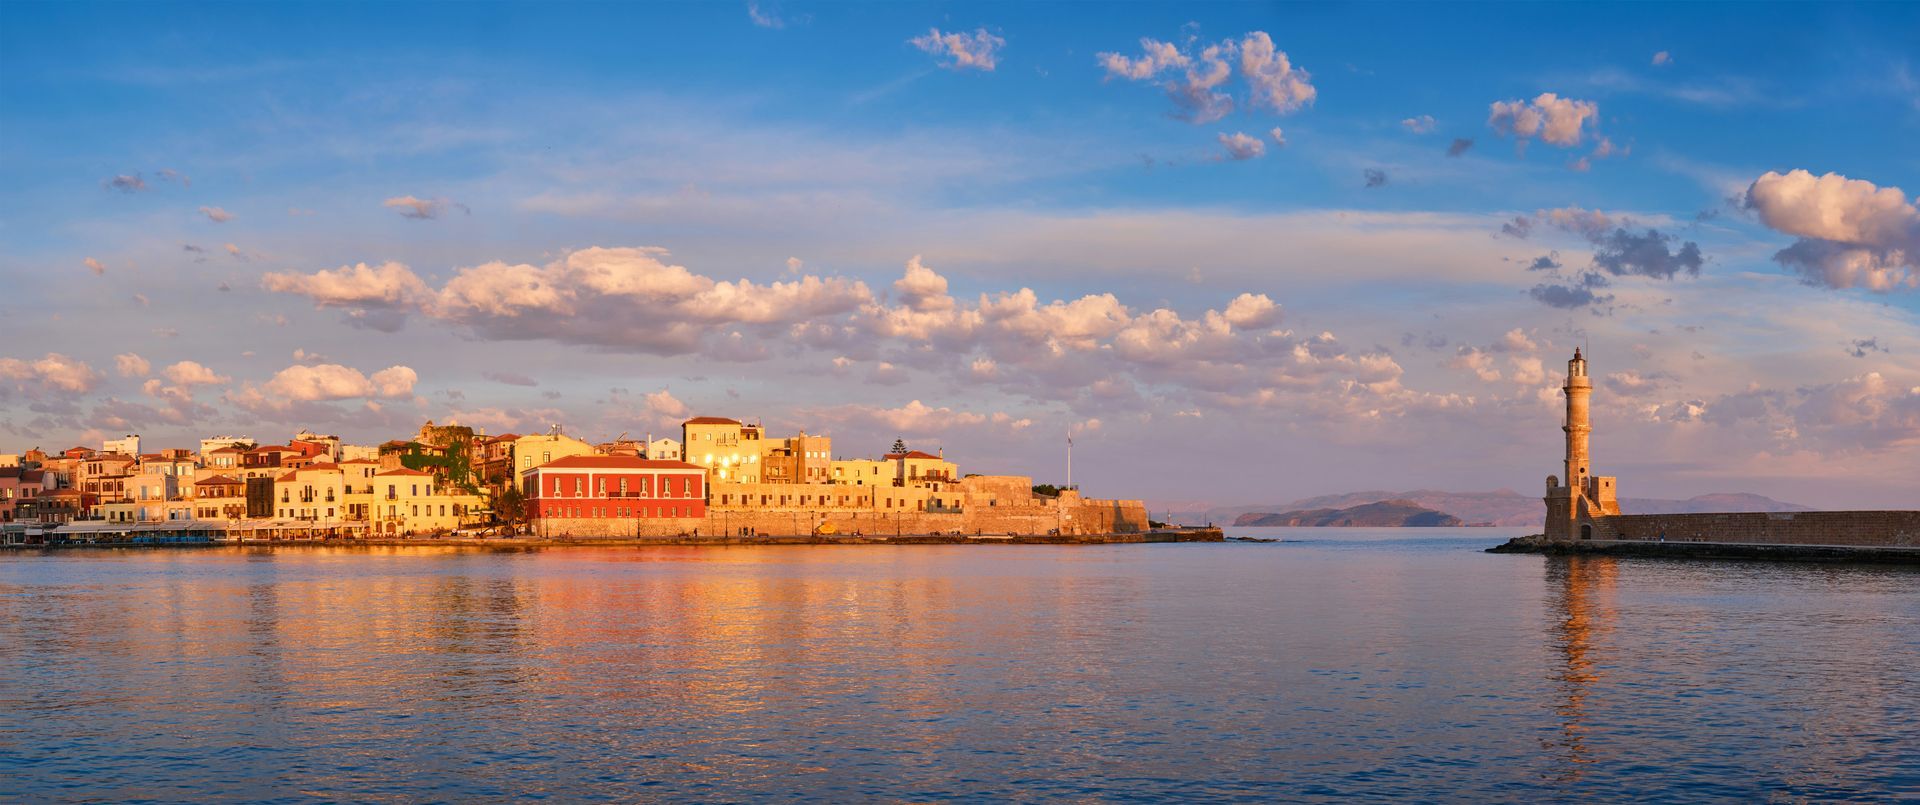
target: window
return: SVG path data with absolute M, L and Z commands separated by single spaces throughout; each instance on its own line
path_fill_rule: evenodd
M 542 452 L 542 462 L 543 464 L 551 462 L 551 452 Z
M 628 480 L 624 477 L 619 480 L 618 487 L 619 494 L 624 497 L 628 492 Z
M 582 478 L 574 477 L 573 493 L 576 497 L 582 494 L 584 486 Z
M 596 484 L 596 495 L 603 497 L 606 495 L 606 482 L 605 478 L 598 478 Z

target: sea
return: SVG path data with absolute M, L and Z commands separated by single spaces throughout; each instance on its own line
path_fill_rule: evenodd
M 1920 567 L 1484 554 L 1522 529 L 1470 529 L 1229 529 L 1274 542 L 1225 544 L 677 547 L 519 549 L 321 547 L 73 550 L 0 553 L 0 800 L 12 802 L 964 801 L 1284 801 L 1405 799 L 1425 802 L 1886 801 L 1920 798 Z

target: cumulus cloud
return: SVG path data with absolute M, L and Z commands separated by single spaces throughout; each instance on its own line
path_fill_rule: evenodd
M 1764 226 L 1800 239 L 1775 254 L 1775 260 L 1798 275 L 1806 284 L 1838 289 L 1859 288 L 1880 292 L 1920 286 L 1920 209 L 1897 187 L 1883 187 L 1832 172 L 1818 177 L 1803 169 L 1783 174 L 1770 171 L 1752 182 L 1745 195 L 1744 206 L 1757 214 Z
M 430 220 L 438 218 L 449 209 L 458 209 L 467 213 L 471 212 L 465 205 L 445 198 L 422 199 L 409 195 L 387 198 L 383 203 L 384 207 L 396 210 L 402 217 L 415 220 Z
M 1278 147 L 1284 147 L 1288 144 L 1283 131 L 1282 127 L 1275 127 L 1269 130 L 1269 136 Z
M 32 396 L 41 388 L 69 394 L 83 394 L 92 390 L 102 379 L 102 375 L 84 362 L 59 353 L 50 352 L 38 359 L 0 358 L 0 379 L 14 381 L 16 388 Z
M 207 218 L 210 222 L 217 223 L 223 223 L 231 220 L 234 216 L 230 213 L 222 208 L 214 206 L 202 206 L 198 208 L 198 212 Z
M 1287 53 L 1277 50 L 1268 33 L 1256 31 L 1249 34 L 1242 40 L 1240 48 L 1240 67 L 1249 85 L 1253 108 L 1266 108 L 1281 114 L 1292 112 L 1304 105 L 1311 104 L 1316 96 L 1316 91 L 1307 72 L 1292 65 Z
M 390 331 L 399 327 L 392 317 L 429 302 L 434 296 L 427 285 L 405 265 L 397 262 L 387 262 L 376 267 L 364 263 L 306 274 L 294 272 L 269 272 L 262 277 L 262 285 L 266 290 L 309 297 L 318 308 L 345 308 L 349 323 L 360 324 L 371 321 L 392 323 L 392 327 L 379 327 Z
M 1650 228 L 1637 235 L 1623 228 L 1614 230 L 1596 240 L 1593 264 L 1615 276 L 1633 275 L 1669 279 L 1679 273 L 1697 277 L 1704 262 L 1699 246 L 1692 241 L 1681 243 L 1678 249 L 1670 248 L 1678 239 Z
M 196 385 L 216 385 L 228 383 L 232 378 L 220 375 L 198 362 L 187 360 L 174 363 L 166 368 L 163 372 L 164 377 L 175 386 L 185 387 Z
M 1403 119 L 1400 124 L 1402 128 L 1411 133 L 1418 134 L 1427 134 L 1435 130 L 1437 122 L 1432 115 L 1422 115 Z
M 1227 158 L 1237 161 L 1253 159 L 1262 156 L 1266 150 L 1264 144 L 1260 139 L 1243 133 L 1237 132 L 1231 135 L 1223 133 L 1218 135 L 1218 140 L 1227 151 Z
M 950 309 L 954 301 L 947 295 L 948 283 L 946 279 L 923 265 L 921 256 L 915 255 L 907 263 L 904 277 L 895 282 L 893 287 L 900 300 L 910 309 L 920 312 L 927 312 Z
M 97 276 L 103 276 L 106 270 L 106 266 L 100 261 L 92 257 L 88 257 L 83 260 L 84 266 Z
M 430 288 L 406 266 L 392 262 L 371 270 L 364 265 L 310 274 L 269 274 L 267 289 L 308 296 L 321 306 L 345 307 L 370 319 L 416 314 L 467 328 L 482 337 L 505 340 L 550 339 L 562 342 L 624 348 L 657 354 L 688 354 L 712 339 L 729 339 L 734 325 L 782 327 L 854 310 L 874 297 L 863 282 L 813 276 L 762 284 L 749 280 L 717 281 L 663 261 L 669 254 L 662 248 L 583 248 L 544 266 L 496 262 L 460 269 L 438 291 Z
M 1577 145 L 1582 141 L 1587 124 L 1598 119 L 1597 103 L 1560 97 L 1548 91 L 1529 101 L 1516 100 L 1491 103 L 1488 125 L 1501 135 L 1512 136 L 1521 142 L 1536 138 L 1557 146 L 1570 147 Z
M 1454 138 L 1446 150 L 1447 157 L 1458 157 L 1464 154 L 1473 146 L 1474 142 L 1472 139 L 1464 138 Z
M 149 374 L 151 370 L 151 363 L 135 353 L 124 353 L 115 356 L 116 371 L 123 377 L 143 377 Z
M 1672 57 L 1668 51 L 1663 50 L 1655 53 L 1651 59 L 1652 66 L 1666 66 L 1672 64 Z
M 1277 49 L 1268 33 L 1255 31 L 1236 41 L 1230 39 L 1204 45 L 1190 40 L 1188 47 L 1147 38 L 1141 39 L 1142 54 L 1136 58 L 1109 52 L 1097 53 L 1096 60 L 1109 77 L 1137 81 L 1156 81 L 1176 106 L 1175 117 L 1197 124 L 1211 123 L 1224 117 L 1236 107 L 1233 97 L 1223 88 L 1232 76 L 1236 57 L 1247 88 L 1248 107 L 1286 115 L 1312 103 L 1317 95 L 1308 72 L 1293 65 L 1286 53 Z
M 997 51 L 1006 44 L 1004 39 L 995 35 L 980 27 L 970 34 L 962 32 L 943 33 L 936 28 L 923 35 L 908 40 L 910 44 L 940 59 L 940 66 L 953 70 L 972 69 L 991 71 L 996 67 Z
M 395 366 L 367 375 L 356 369 L 338 364 L 290 365 L 258 387 L 249 384 L 237 393 L 229 393 L 230 400 L 246 407 L 283 408 L 294 403 L 333 401 L 366 398 L 405 398 L 411 396 L 418 376 L 409 366 Z

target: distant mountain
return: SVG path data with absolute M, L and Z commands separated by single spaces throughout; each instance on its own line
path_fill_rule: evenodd
M 1285 513 L 1318 509 L 1344 509 L 1385 501 L 1395 501 L 1451 515 L 1468 524 L 1502 526 L 1538 526 L 1544 521 L 1545 511 L 1541 496 L 1523 495 L 1509 488 L 1486 492 L 1452 492 L 1429 490 L 1398 492 L 1378 490 L 1312 497 L 1281 504 L 1222 507 L 1202 511 L 1172 512 L 1177 522 L 1234 522 L 1240 515 L 1250 513 Z M 1622 512 L 1629 514 L 1652 514 L 1718 512 L 1775 512 L 1810 511 L 1810 507 L 1778 501 L 1764 496 L 1746 493 L 1713 493 L 1682 500 L 1647 498 L 1626 498 L 1621 500 Z
M 1320 508 L 1270 513 L 1245 513 L 1235 519 L 1234 526 L 1379 527 L 1442 527 L 1463 525 L 1462 521 L 1452 515 L 1419 506 L 1407 500 L 1387 500 L 1343 508 Z

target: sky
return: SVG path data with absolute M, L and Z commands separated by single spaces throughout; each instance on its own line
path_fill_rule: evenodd
M 1063 482 L 1070 432 L 1075 480 L 1091 495 L 1145 499 L 1156 509 L 1271 502 L 1364 489 L 1538 490 L 1559 469 L 1564 362 L 1583 347 L 1595 378 L 1593 464 L 1632 498 L 1742 491 L 1831 508 L 1912 508 L 1920 488 L 1920 5 L 775 3 L 627 4 L 11 4 L 0 6 L 0 452 L 62 448 L 135 432 L 150 446 L 189 446 L 214 433 L 280 441 L 304 427 L 367 443 L 410 434 L 426 419 L 504 432 L 566 431 L 590 440 L 676 434 L 688 415 L 724 415 L 833 437 L 836 454 L 868 458 L 900 439 L 977 471 Z

